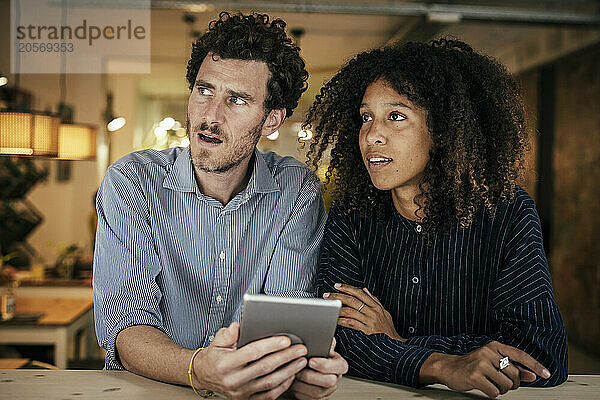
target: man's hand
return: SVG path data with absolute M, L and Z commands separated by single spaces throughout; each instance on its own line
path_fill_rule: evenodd
M 368 335 L 376 333 L 384 333 L 393 339 L 405 341 L 396 331 L 391 315 L 383 306 L 380 301 L 365 288 L 362 290 L 353 286 L 337 283 L 333 286 L 342 293 L 324 293 L 323 297 L 332 300 L 339 299 L 344 305 L 341 309 L 338 321 L 338 325 L 361 331 Z
M 227 328 L 220 329 L 209 347 L 201 351 L 194 360 L 193 371 L 195 379 L 195 386 L 202 389 L 208 389 L 234 399 L 276 399 L 290 387 L 297 373 L 307 365 L 307 360 L 303 357 L 307 351 L 306 347 L 302 345 L 290 346 L 290 339 L 286 337 L 272 337 L 253 342 L 239 349 L 236 348 L 239 331 L 239 323 L 234 322 Z
M 472 352 L 462 356 L 434 353 L 425 361 L 420 371 L 420 382 L 426 384 L 441 383 L 454 390 L 462 392 L 477 389 L 493 398 L 519 387 L 521 382 L 531 382 L 536 379 L 536 375 L 546 379 L 550 377 L 549 371 L 529 355 L 521 350 L 492 340 L 492 342 Z M 501 370 L 499 368 L 500 358 L 509 357 L 510 362 L 508 366 Z M 520 365 L 513 363 L 517 361 Z
M 291 387 L 291 391 L 297 399 L 301 400 L 314 399 L 328 399 L 331 394 L 337 389 L 337 385 L 343 374 L 347 373 L 348 367 L 347 362 L 338 353 L 334 351 L 336 344 L 334 337 L 329 354 L 331 358 L 314 357 L 309 360 L 308 368 L 306 368 L 296 375 L 296 379 Z

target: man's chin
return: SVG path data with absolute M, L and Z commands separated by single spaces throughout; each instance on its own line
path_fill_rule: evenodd
M 208 173 L 225 173 L 233 169 L 239 165 L 241 161 L 239 161 L 226 163 L 212 164 L 204 162 L 194 162 L 194 167 L 201 171 Z

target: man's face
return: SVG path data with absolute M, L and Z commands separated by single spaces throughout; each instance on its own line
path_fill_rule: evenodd
M 225 172 L 237 166 L 243 161 L 250 158 L 261 135 L 267 135 L 271 133 L 265 122 L 268 116 L 265 112 L 264 103 L 267 93 L 267 84 L 270 74 L 266 63 L 257 61 L 248 61 L 232 59 L 221 59 L 209 53 L 204 60 L 198 71 L 195 84 L 189 98 L 187 129 L 189 138 L 192 163 L 197 169 L 207 172 Z

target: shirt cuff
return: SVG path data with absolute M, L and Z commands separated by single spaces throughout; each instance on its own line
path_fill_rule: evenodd
M 105 365 L 104 370 L 125 370 L 118 357 L 116 346 L 116 338 L 121 331 L 131 326 L 140 325 L 147 325 L 152 326 L 164 332 L 161 321 L 152 314 L 146 311 L 138 310 L 137 311 L 128 313 L 122 317 L 116 325 L 109 331 L 102 344 L 106 351 Z
M 434 351 L 432 350 L 417 346 L 411 345 L 406 341 L 407 345 L 401 357 L 396 358 L 392 372 L 392 380 L 401 385 L 416 387 L 426 386 L 419 382 L 420 369 L 425 361 Z

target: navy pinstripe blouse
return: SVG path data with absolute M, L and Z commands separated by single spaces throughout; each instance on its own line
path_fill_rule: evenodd
M 339 351 L 349 362 L 349 375 L 418 387 L 420 366 L 434 352 L 462 355 L 475 350 L 493 340 L 522 349 L 549 369 L 552 375 L 549 380 L 539 379 L 528 385 L 551 386 L 565 382 L 567 375 L 567 342 L 565 328 L 554 296 L 546 258 L 543 248 L 540 224 L 533 200 L 523 189 L 517 187 L 514 201 L 499 204 L 495 218 L 481 211 L 479 218 L 468 228 L 455 227 L 449 234 L 435 234 L 428 245 L 419 225 L 396 212 L 388 221 L 381 222 L 332 208 L 328 218 L 322 247 L 318 284 L 319 295 L 334 291 L 334 282 L 341 282 L 361 288 L 366 287 L 379 299 L 392 316 L 397 331 L 407 342 L 394 340 L 384 334 L 367 335 L 362 332 L 338 326 L 336 333 Z

